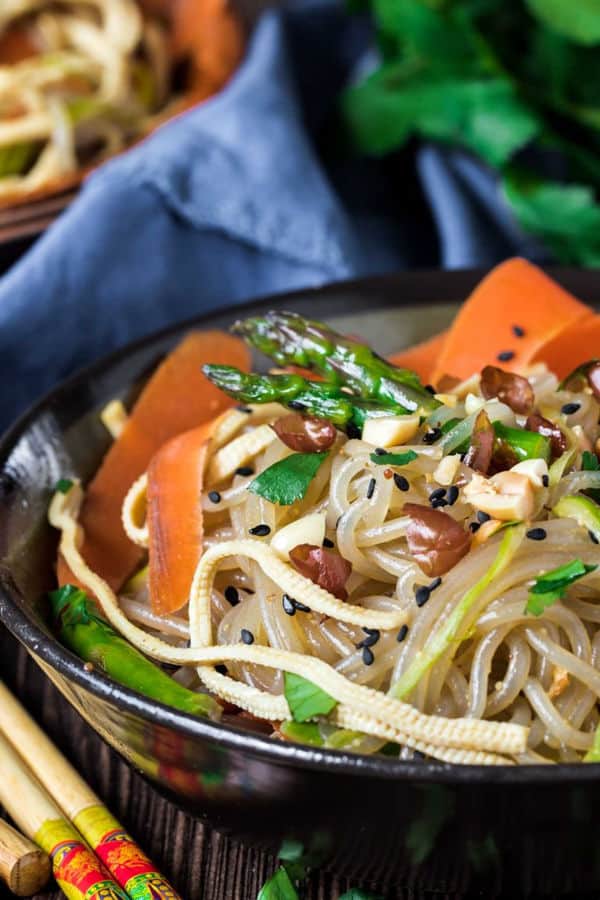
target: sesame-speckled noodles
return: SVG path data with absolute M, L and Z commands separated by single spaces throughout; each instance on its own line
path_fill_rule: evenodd
M 212 693 L 273 724 L 274 736 L 365 753 L 387 752 L 405 759 L 419 753 L 453 762 L 503 764 L 580 761 L 594 746 L 600 690 L 599 518 L 587 492 L 600 489 L 600 474 L 590 462 L 599 434 L 600 405 L 590 389 L 564 390 L 542 364 L 526 372 L 541 427 L 500 399 L 485 396 L 478 376 L 449 388 L 430 417 L 396 416 L 396 432 L 376 418 L 360 439 L 338 430 L 299 500 L 280 504 L 249 488 L 260 474 L 295 455 L 282 423 L 290 411 L 276 403 L 234 409 L 222 418 L 207 451 L 203 494 L 204 550 L 191 586 L 188 606 L 164 617 L 150 611 L 146 566 L 128 584 L 117 600 L 105 583 L 92 579 L 78 551 L 77 502 L 73 492 L 55 497 L 50 519 L 62 530 L 61 550 L 79 581 L 95 594 L 113 625 L 153 658 L 181 665 L 174 677 L 189 688 Z M 333 698 L 333 709 L 304 722 L 295 713 L 286 687 L 286 671 L 299 675 Z M 144 515 L 147 479 L 135 484 L 124 506 L 124 527 L 135 542 L 149 545 Z M 482 462 L 491 422 L 505 454 L 511 446 L 520 462 Z M 515 442 L 524 436 L 554 443 L 550 454 L 520 451 Z

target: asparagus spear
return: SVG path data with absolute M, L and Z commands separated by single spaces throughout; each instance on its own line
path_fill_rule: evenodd
M 328 420 L 351 436 L 359 435 L 367 418 L 404 414 L 404 408 L 388 401 L 386 403 L 360 399 L 342 391 L 338 386 L 327 382 L 313 382 L 295 374 L 269 375 L 246 374 L 233 367 L 220 365 L 205 365 L 202 370 L 209 380 L 231 397 L 243 403 L 259 404 L 277 402 L 291 409 Z
M 244 337 L 249 343 L 282 366 L 295 365 L 318 373 L 334 384 L 345 385 L 362 398 L 380 402 L 397 404 L 407 412 L 427 413 L 438 407 L 438 403 L 422 385 L 417 375 L 409 370 L 395 367 L 379 356 L 369 347 L 338 334 L 323 323 L 306 319 L 294 313 L 269 312 L 265 317 L 250 318 L 236 323 L 233 330 Z
M 211 696 L 191 691 L 181 685 L 147 658 L 114 630 L 95 610 L 93 603 L 83 591 L 72 585 L 66 585 L 48 595 L 53 619 L 58 631 L 59 640 L 87 662 L 91 662 L 115 680 L 157 701 L 194 715 L 220 718 L 221 707 Z

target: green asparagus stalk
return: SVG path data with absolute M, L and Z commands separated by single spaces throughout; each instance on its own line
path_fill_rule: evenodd
M 60 640 L 86 662 L 92 663 L 116 681 L 152 699 L 190 714 L 218 719 L 222 708 L 211 696 L 191 691 L 181 685 L 124 639 L 98 614 L 93 603 L 82 590 L 72 585 L 66 585 L 48 594 L 52 616 Z
M 349 388 L 361 398 L 381 403 L 392 403 L 402 407 L 405 412 L 418 412 L 425 415 L 438 407 L 439 403 L 423 386 L 415 372 L 393 366 L 377 354 L 368 346 L 340 335 L 322 323 L 304 318 L 294 313 L 269 312 L 266 316 L 247 319 L 235 324 L 233 330 L 244 337 L 250 344 L 282 366 L 296 365 L 319 374 L 332 383 Z
M 243 403 L 262 404 L 272 402 L 277 402 L 290 409 L 328 420 L 351 436 L 359 436 L 366 419 L 381 416 L 401 415 L 405 413 L 404 407 L 391 403 L 376 402 L 354 397 L 344 392 L 336 385 L 326 382 L 313 382 L 295 374 L 269 375 L 247 374 L 233 367 L 220 365 L 204 365 L 203 371 L 210 381 L 231 397 Z

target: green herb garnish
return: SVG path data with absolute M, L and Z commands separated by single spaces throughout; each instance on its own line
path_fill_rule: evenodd
M 285 868 L 282 866 L 267 880 L 257 895 L 257 900 L 299 900 L 299 896 Z
M 596 471 L 600 470 L 600 462 L 597 457 L 595 453 L 585 450 L 582 454 L 582 471 Z
M 280 505 L 290 505 L 304 497 L 312 480 L 328 455 L 328 451 L 323 453 L 295 453 L 279 461 L 266 469 L 248 485 L 248 490 L 263 497 L 270 502 Z
M 600 726 L 598 726 L 595 731 L 594 740 L 592 748 L 588 751 L 584 757 L 584 762 L 591 762 L 596 763 L 600 762 Z
M 284 693 L 295 723 L 303 723 L 317 716 L 329 714 L 337 704 L 336 700 L 312 682 L 292 673 L 284 672 Z
M 279 729 L 286 739 L 313 746 L 324 747 L 324 740 L 321 735 L 317 724 L 313 723 L 301 723 L 293 721 L 286 721 L 281 724 Z
M 379 454 L 375 453 L 370 453 L 370 460 L 374 463 L 379 465 L 398 466 L 403 466 L 418 458 L 418 454 L 414 450 L 409 450 L 402 453 L 383 453 Z
M 597 569 L 598 565 L 588 565 L 577 559 L 544 574 L 537 579 L 530 590 L 525 612 L 540 617 L 544 610 L 558 600 L 563 599 L 569 586 L 581 578 Z
M 54 488 L 55 492 L 59 492 L 66 495 L 69 492 L 73 485 L 73 481 L 69 479 L 59 479 Z

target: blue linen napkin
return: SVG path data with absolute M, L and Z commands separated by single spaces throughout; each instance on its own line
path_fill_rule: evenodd
M 416 165 L 394 172 L 393 165 L 340 157 L 322 139 L 333 116 L 337 95 L 369 42 L 364 20 L 347 16 L 340 7 L 318 0 L 264 15 L 256 29 L 243 64 L 223 93 L 159 129 L 153 136 L 93 174 L 72 206 L 0 282 L 0 428 L 4 426 L 38 395 L 73 370 L 124 343 L 184 317 L 257 296 L 395 268 L 420 265 L 465 266 L 490 263 L 515 252 L 538 253 L 513 226 L 497 199 L 493 178 L 459 154 L 424 146 L 418 153 Z

